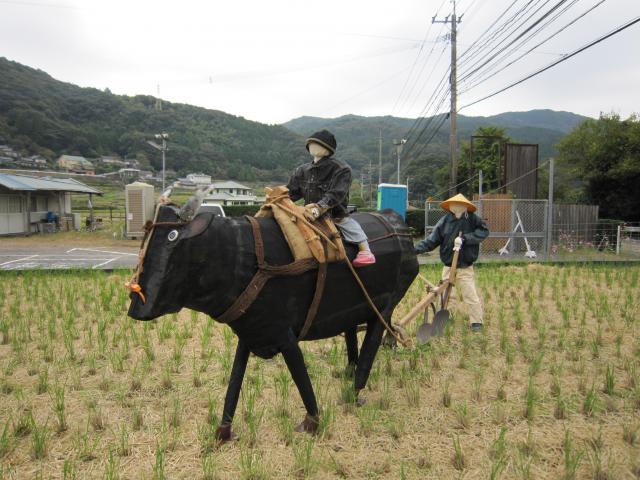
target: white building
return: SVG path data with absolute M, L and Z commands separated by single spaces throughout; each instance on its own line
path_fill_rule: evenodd
M 251 188 L 233 181 L 224 181 L 211 184 L 211 192 L 203 201 L 203 205 L 212 204 L 225 206 L 234 205 L 258 205 L 264 203 L 264 197 L 259 197 L 255 196 Z
M 210 185 L 211 183 L 211 176 L 200 173 L 191 173 L 186 176 L 187 181 L 192 182 L 196 185 L 199 186 L 203 186 Z

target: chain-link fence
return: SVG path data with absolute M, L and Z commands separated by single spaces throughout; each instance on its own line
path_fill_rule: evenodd
M 627 224 L 617 221 L 598 219 L 598 206 L 569 204 L 554 204 L 550 210 L 548 200 L 516 199 L 498 195 L 491 197 L 472 202 L 477 206 L 477 212 L 488 224 L 491 234 L 481 245 L 481 258 L 485 260 L 525 260 L 529 261 L 560 260 L 640 260 L 640 225 Z M 440 207 L 440 202 L 425 202 L 425 237 L 429 235 L 437 223 L 446 214 Z

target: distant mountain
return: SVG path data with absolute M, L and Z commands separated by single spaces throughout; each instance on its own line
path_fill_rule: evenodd
M 170 134 L 167 167 L 183 174 L 190 171 L 202 171 L 217 177 L 228 177 L 240 180 L 286 180 L 293 168 L 306 157 L 303 138 L 280 125 L 266 125 L 222 112 L 181 104 L 162 102 L 162 111 L 157 110 L 155 97 L 140 95 L 132 97 L 117 95 L 91 88 L 83 88 L 56 80 L 46 73 L 0 57 L 0 144 L 7 143 L 22 153 L 39 153 L 50 159 L 64 153 L 93 157 L 115 154 L 125 157 L 136 157 L 158 169 L 161 163 L 160 154 L 145 143 L 157 133 L 166 132 Z
M 24 154 L 40 154 L 51 160 L 61 154 L 73 154 L 91 157 L 116 154 L 122 157 L 136 158 L 144 165 L 150 165 L 158 169 L 161 161 L 159 153 L 145 143 L 157 133 L 169 132 L 168 167 L 182 174 L 195 171 L 241 180 L 285 181 L 295 166 L 309 158 L 303 146 L 306 136 L 322 128 L 329 128 L 338 138 L 338 155 L 353 167 L 356 179 L 371 163 L 376 166 L 379 154 L 378 137 L 382 135 L 382 181 L 389 181 L 397 167 L 390 140 L 405 137 L 414 123 L 414 119 L 388 116 L 374 117 L 347 115 L 337 118 L 300 117 L 280 125 L 267 125 L 215 110 L 162 101 L 162 110 L 156 109 L 156 98 L 151 96 L 123 96 L 91 88 L 83 88 L 56 80 L 46 73 L 0 57 L 0 144 L 6 143 Z M 547 110 L 535 110 L 527 112 L 509 112 L 489 117 L 458 117 L 460 143 L 467 141 L 479 126 L 496 126 L 505 128 L 507 134 L 517 142 L 539 144 L 541 159 L 555 154 L 554 146 L 561 137 L 586 118 L 572 113 Z M 448 120 L 423 149 L 427 134 L 411 149 L 412 135 L 402 158 L 403 174 L 413 175 L 412 169 L 433 178 L 434 186 L 443 182 L 433 174 L 449 162 Z
M 414 119 L 387 116 L 381 117 L 366 117 L 351 115 L 347 115 L 337 118 L 329 119 L 305 116 L 294 119 L 282 125 L 299 135 L 307 135 L 323 128 L 327 128 L 335 134 L 338 140 L 341 157 L 359 169 L 367 164 L 371 155 L 376 163 L 378 157 L 378 137 L 381 130 L 383 139 L 383 157 L 388 171 L 393 171 L 393 165 L 389 163 L 389 159 L 393 154 L 391 140 L 395 138 L 404 138 L 414 123 Z M 491 125 L 505 128 L 508 135 L 519 143 L 539 143 L 540 158 L 546 158 L 556 153 L 554 146 L 564 135 L 587 118 L 570 112 L 558 112 L 551 110 L 534 110 L 526 112 L 508 112 L 488 117 L 470 117 L 458 115 L 458 132 L 460 142 L 467 141 L 478 127 Z M 449 124 L 447 120 L 429 146 L 423 151 L 424 155 L 436 156 L 447 153 L 449 148 Z M 422 149 L 414 147 L 414 152 Z

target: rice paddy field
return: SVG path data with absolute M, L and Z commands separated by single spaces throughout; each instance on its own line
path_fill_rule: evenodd
M 305 415 L 300 399 L 281 357 L 266 361 L 251 357 L 234 425 L 241 440 L 218 446 L 214 436 L 231 367 L 236 339 L 230 330 L 199 313 L 186 310 L 148 323 L 127 318 L 126 272 L 64 271 L 1 272 L 0 277 L 0 479 L 117 479 L 410 478 L 625 479 L 640 478 L 640 264 L 503 265 L 478 265 L 477 279 L 485 305 L 485 330 L 481 333 L 469 332 L 464 304 L 453 298 L 454 319 L 442 337 L 423 347 L 380 349 L 361 407 L 354 406 L 350 379 L 344 374 L 346 359 L 343 338 L 302 344 L 321 409 L 321 427 L 318 436 L 294 433 L 293 428 Z M 420 297 L 424 287 L 418 279 L 394 316 L 401 317 Z M 422 272 L 435 282 L 439 269 L 433 265 Z M 408 330 L 413 335 L 421 319 L 417 319 Z

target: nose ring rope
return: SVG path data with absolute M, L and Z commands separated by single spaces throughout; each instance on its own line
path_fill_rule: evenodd
M 157 222 L 160 207 L 164 205 L 163 203 L 159 203 L 156 207 L 153 222 L 148 222 L 144 227 L 145 232 L 138 255 L 137 266 L 130 280 L 124 284 L 125 288 L 138 295 L 141 299 L 143 303 L 146 303 L 146 298 L 138 281 L 143 269 L 142 267 L 152 233 L 157 225 L 169 225 L 173 226 L 182 225 L 186 222 Z

